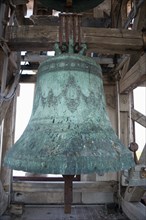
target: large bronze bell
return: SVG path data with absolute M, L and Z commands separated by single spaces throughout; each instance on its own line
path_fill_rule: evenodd
M 40 3 L 46 7 L 50 9 L 54 9 L 62 12 L 68 11 L 69 12 L 81 12 L 91 9 L 95 7 L 104 1 L 105 0 L 39 0 Z
M 50 58 L 41 64 L 39 68 L 32 114 L 28 125 L 21 137 L 8 152 L 5 159 L 5 164 L 13 169 L 36 173 L 72 175 L 80 174 L 113 172 L 130 168 L 134 165 L 131 153 L 120 141 L 113 130 L 106 112 L 105 99 L 103 89 L 102 75 L 100 66 L 96 64 L 92 58 L 86 57 L 79 54 L 67 54 L 58 55 Z

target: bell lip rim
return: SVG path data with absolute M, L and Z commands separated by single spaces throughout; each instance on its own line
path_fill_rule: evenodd
M 82 2 L 78 4 L 81 4 L 81 5 L 84 4 L 85 6 L 84 6 L 85 8 L 84 9 L 80 9 L 80 6 L 78 5 L 77 7 L 76 5 L 72 7 L 71 7 L 70 11 L 68 7 L 69 13 L 81 13 L 94 8 L 101 4 L 101 2 L 102 4 L 104 0 L 98 0 L 98 4 L 96 1 L 96 3 L 92 1 L 91 6 L 86 6 L 87 5 Z M 58 11 L 65 12 L 64 7 L 66 6 L 62 3 L 61 2 L 61 7 L 58 7 L 58 4 L 56 8 L 56 3 L 54 8 L 54 6 L 50 6 L 50 5 L 48 6 L 48 3 L 46 1 L 45 4 L 43 0 L 41 1 L 40 1 L 42 5 L 46 6 L 46 7 L 50 7 L 52 9 L 54 9 Z
M 123 170 L 127 170 L 131 169 L 135 167 L 135 163 L 131 155 L 132 154 L 126 154 L 124 158 L 123 157 L 115 158 L 114 163 L 112 157 L 108 163 L 109 164 L 104 164 L 104 169 L 103 167 L 103 163 L 101 163 L 101 159 L 97 157 L 91 157 L 89 158 L 84 156 L 79 158 L 84 160 L 83 161 L 81 168 L 79 169 L 78 163 L 75 159 L 75 168 L 71 170 L 68 170 L 71 168 L 67 166 L 68 159 L 70 162 L 69 158 L 73 158 L 71 157 L 62 157 L 62 163 L 60 167 L 56 169 L 56 165 L 55 167 L 51 162 L 51 158 L 50 160 L 48 160 L 47 166 L 42 166 L 40 162 L 38 167 L 34 165 L 38 164 L 38 161 L 35 161 L 35 164 L 30 161 L 29 166 L 19 161 L 21 159 L 15 160 L 15 163 L 5 158 L 3 165 L 10 168 L 11 169 L 16 170 L 20 170 L 26 172 L 32 172 L 42 174 L 68 174 L 68 173 L 76 175 L 83 174 L 98 173 L 96 174 L 103 173 L 118 172 Z M 94 159 L 93 163 L 91 164 L 89 160 L 90 159 Z M 88 158 L 88 159 L 85 167 L 85 159 L 87 159 Z M 52 165 L 49 167 L 50 163 Z M 56 158 L 56 157 L 57 156 L 53 157 Z
M 74 172 L 66 170 L 62 170 L 63 171 L 62 173 L 60 168 L 60 172 L 59 173 L 59 168 L 57 172 L 52 170 L 46 169 L 35 169 L 32 167 L 31 169 L 27 168 L 24 166 L 22 166 L 18 168 L 18 166 L 13 164 L 14 165 L 6 163 L 5 162 L 4 166 L 10 168 L 8 169 L 20 171 L 33 173 L 40 174 L 54 174 L 69 175 L 73 175 L 90 174 L 98 174 L 113 173 L 120 172 L 125 170 L 129 170 L 135 168 L 135 163 L 133 162 L 134 163 L 130 162 L 132 163 L 124 166 L 118 165 L 120 166 L 115 168 L 115 167 L 107 169 L 94 169 L 92 166 L 92 169 L 88 169 L 88 167 L 87 167 L 83 169 L 83 168 L 79 171 Z

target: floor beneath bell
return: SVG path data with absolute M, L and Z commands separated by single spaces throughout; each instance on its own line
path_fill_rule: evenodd
M 64 211 L 64 207 L 62 206 L 25 206 L 23 213 L 21 216 L 11 215 L 6 214 L 1 217 L 0 216 L 0 220 L 128 220 L 128 218 L 122 213 L 118 211 L 118 208 L 109 207 L 105 205 L 91 205 L 83 206 L 73 205 L 72 207 L 71 214 L 65 214 Z

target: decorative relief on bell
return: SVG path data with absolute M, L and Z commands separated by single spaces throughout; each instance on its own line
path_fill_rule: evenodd
M 45 61 L 46 63 L 40 67 L 40 71 L 43 72 L 59 71 L 63 70 L 61 71 L 68 71 L 66 70 L 75 71 L 79 71 L 81 70 L 86 72 L 87 71 L 92 73 L 93 74 L 97 74 L 95 75 L 99 74 L 99 77 L 103 77 L 102 76 L 100 72 L 98 74 L 97 69 L 97 67 L 93 65 L 90 64 L 90 63 L 83 59 L 78 60 L 78 59 L 76 60 L 72 59 L 72 56 L 68 54 L 69 59 L 66 59 L 66 62 L 61 61 L 63 60 L 58 60 L 58 62 L 55 61 L 57 60 L 52 60 L 52 63 L 49 62 L 49 60 Z
M 63 54 L 50 58 L 41 64 L 38 71 L 38 77 L 36 85 L 36 93 L 34 99 L 33 111 L 28 125 L 24 132 L 20 138 L 9 151 L 5 159 L 5 164 L 13 169 L 36 173 L 48 173 L 68 175 L 72 175 L 94 173 L 98 174 L 117 171 L 130 168 L 134 165 L 133 159 L 131 153 L 120 141 L 113 130 L 106 112 L 106 108 L 101 71 L 100 66 L 95 63 L 92 58 L 86 57 L 78 54 Z
M 72 112 L 72 113 L 76 111 L 79 106 L 81 102 L 81 100 L 85 102 L 87 106 L 88 105 L 92 105 L 94 109 L 96 105 L 97 107 L 97 100 L 95 97 L 94 93 L 91 91 L 86 95 L 83 93 L 79 85 L 77 84 L 74 76 L 69 76 L 68 80 L 62 89 L 62 90 L 57 96 L 53 93 L 53 89 L 50 89 L 47 95 L 45 96 L 43 95 L 39 85 L 39 92 L 38 90 L 39 96 L 36 102 L 40 102 L 44 108 L 47 105 L 49 107 L 57 105 L 60 101 L 61 98 L 64 98 L 65 102 L 63 104 L 67 106 L 68 110 Z M 37 105 L 35 108 L 37 109 Z

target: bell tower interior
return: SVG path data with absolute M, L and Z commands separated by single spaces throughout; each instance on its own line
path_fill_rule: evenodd
M 1 0 L 0 5 L 0 220 L 48 220 L 66 220 L 71 219 L 82 220 L 90 218 L 94 220 L 102 219 L 133 220 L 146 220 L 146 72 L 146 1 L 142 0 L 58 0 Z

